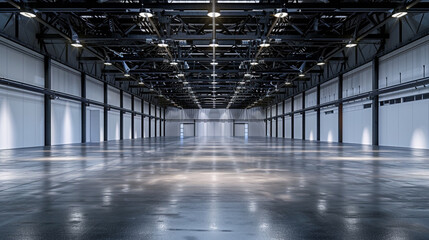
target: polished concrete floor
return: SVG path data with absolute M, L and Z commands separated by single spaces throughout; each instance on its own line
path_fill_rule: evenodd
M 429 239 L 429 151 L 386 148 L 374 149 L 367 146 L 343 145 L 264 138 L 251 138 L 247 140 L 240 138 L 159 138 L 97 144 L 56 146 L 49 149 L 38 148 L 0 151 L 0 239 L 182 239 L 186 240 L 229 239 Z

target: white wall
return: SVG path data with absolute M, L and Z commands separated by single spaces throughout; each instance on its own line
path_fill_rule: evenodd
M 51 135 L 52 145 L 77 143 L 81 143 L 81 104 L 82 103 L 59 98 L 51 101 L 52 112 L 51 113 Z M 81 77 L 79 72 L 59 63 L 55 61 L 52 61 L 51 74 L 51 86 L 53 90 L 77 96 L 81 96 Z
M 0 149 L 6 149 L 27 147 L 40 146 L 44 146 L 44 99 L 43 95 L 33 93 L 3 86 L 0 86 Z M 42 87 L 44 86 L 43 56 L 19 46 L 5 39 L 0 38 L 0 77 L 24 83 Z
M 138 115 L 134 117 L 134 138 L 141 138 L 141 117 L 142 116 Z
M 278 136 L 279 138 L 283 138 L 283 118 L 279 118 L 277 119 L 278 123 Z
M 265 136 L 265 124 L 263 120 L 265 117 L 265 112 L 262 108 L 242 109 L 186 109 L 166 108 L 166 136 L 179 136 L 180 123 L 185 122 L 190 122 L 197 121 L 197 136 L 232 136 L 232 128 L 233 120 L 249 124 L 249 136 Z
M 302 139 L 302 116 L 299 112 L 299 114 L 294 114 L 294 139 Z
M 317 140 L 317 115 L 316 111 L 307 111 L 305 117 L 305 139 L 308 140 Z
M 291 138 L 291 116 L 285 116 L 285 137 L 287 138 Z
M 131 139 L 131 121 L 131 114 L 129 113 L 124 113 L 123 116 L 123 139 Z
M 26 91 L 18 90 L 6 87 L 0 86 L 0 149 L 21 148 L 23 147 L 44 146 L 44 119 L 43 96 L 38 94 L 34 94 Z
M 120 115 L 119 111 L 111 110 L 108 113 L 108 140 L 119 140 L 120 138 Z
M 372 102 L 368 100 L 366 101 L 361 101 L 353 103 L 343 104 L 343 142 L 347 143 L 368 144 L 372 144 L 372 109 L 368 108 L 364 109 L 364 105 Z M 383 121 L 381 125 L 385 125 Z
M 79 143 L 81 142 L 81 107 L 80 103 L 72 101 L 60 99 L 56 99 L 51 102 L 52 106 L 51 107 L 52 110 L 51 115 L 51 140 L 52 145 L 64 144 Z
M 146 117 L 144 119 L 144 135 L 145 139 L 147 137 L 149 137 L 149 119 L 150 118 Z
M 338 140 L 338 108 L 336 107 L 329 107 L 331 108 L 327 108 L 321 109 L 320 118 L 320 139 L 321 141 L 332 142 L 337 142 Z M 333 113 L 326 113 L 329 111 L 333 111 Z

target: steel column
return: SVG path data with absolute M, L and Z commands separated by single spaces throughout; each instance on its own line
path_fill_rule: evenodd
M 316 133 L 317 141 L 320 141 L 320 107 L 318 107 L 316 111 L 317 116 L 315 117 L 317 118 L 316 123 Z M 320 104 L 320 85 L 321 84 L 317 85 L 317 96 L 316 102 L 317 100 L 317 106 L 321 105 Z M 319 77 L 319 84 L 320 82 L 320 75 Z
M 131 115 L 131 139 L 134 139 L 135 138 L 134 129 L 135 115 L 133 112 Z M 131 95 L 131 109 L 134 113 L 134 95 Z
M 305 111 L 303 111 L 302 114 L 302 140 L 305 140 Z M 305 91 L 303 91 L 302 94 L 302 109 L 305 109 Z
M 149 117 L 149 127 L 148 125 L 149 129 L 148 133 L 149 137 L 148 135 L 149 138 L 153 137 L 151 135 L 151 117 Z M 148 108 L 149 111 L 148 112 L 149 116 L 151 116 L 151 104 L 149 101 L 148 106 L 149 110 Z
M 273 123 L 272 125 L 273 119 L 272 120 L 273 115 L 272 110 L 272 106 L 270 106 L 270 136 L 272 139 L 273 135 L 272 131 L 272 127 Z
M 86 102 L 81 102 L 81 143 L 85 143 L 86 141 L 86 130 L 87 126 L 86 121 L 86 106 L 87 106 Z M 85 99 L 86 99 L 86 74 L 83 72 L 81 72 L 81 97 Z
M 120 112 L 120 140 L 123 140 L 124 138 L 124 128 L 123 130 L 124 126 L 124 113 L 121 109 Z M 123 90 L 120 90 L 120 108 L 123 108 Z
M 145 116 L 143 115 L 142 115 L 141 120 L 141 138 L 144 138 L 144 120 Z M 142 98 L 141 103 L 141 110 L 142 114 L 144 114 L 144 101 Z
M 154 133 L 154 137 L 157 137 L 157 108 L 155 104 L 154 108 L 155 106 L 155 112 L 154 117 L 155 115 L 154 127 L 154 131 L 155 129 Z
M 104 135 L 104 141 L 108 141 L 108 112 L 109 110 L 107 106 L 108 102 L 108 86 L 107 82 L 104 82 L 104 116 Z
M 338 105 L 338 142 L 341 143 L 343 142 L 343 104 L 341 101 Z M 343 97 L 343 76 L 341 73 L 338 77 L 338 98 L 340 101 Z
M 291 100 L 291 139 L 294 139 L 294 98 L 292 95 Z
M 44 94 L 44 121 L 45 119 L 44 126 L 44 145 L 47 146 L 51 146 L 51 95 Z M 51 88 L 51 58 L 47 56 L 45 56 L 44 61 L 44 88 L 50 90 Z
M 282 124 L 282 128 L 283 138 L 285 138 L 285 132 L 286 134 L 285 125 L 285 118 L 286 117 L 282 116 L 282 121 L 283 119 Z M 283 99 L 282 111 L 283 109 L 282 113 L 285 114 L 285 105 L 286 101 L 284 100 Z
M 276 118 L 275 116 L 276 122 L 276 138 L 278 138 L 278 117 L 277 119 L 278 113 L 278 105 L 276 102 Z
M 163 135 L 165 138 L 166 134 L 166 114 L 165 116 L 166 112 L 166 108 L 165 107 L 163 111 L 164 113 L 164 128 Z
M 379 145 L 379 94 L 372 96 L 372 145 L 377 146 Z M 372 90 L 374 91 L 378 90 L 379 86 L 379 61 L 378 57 L 375 57 L 372 62 Z

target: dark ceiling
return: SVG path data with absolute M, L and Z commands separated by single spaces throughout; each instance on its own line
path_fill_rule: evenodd
M 258 100 L 283 91 L 322 73 L 324 66 L 319 62 L 345 62 L 347 57 L 337 55 L 350 42 L 356 42 L 360 44 L 376 44 L 389 36 L 378 31 L 365 32 L 366 28 L 382 23 L 395 12 L 408 7 L 408 11 L 422 12 L 428 10 L 429 5 L 425 3 L 396 1 L 252 1 L 247 0 L 219 1 L 214 3 L 215 11 L 220 13 L 219 17 L 213 18 L 206 15 L 214 8 L 212 2 L 204 0 L 173 0 L 169 1 L 61 1 L 51 2 L 37 1 L 0 3 L 1 12 L 22 11 L 35 11 L 39 18 L 63 34 L 48 32 L 39 34 L 38 38 L 44 42 L 67 41 L 71 43 L 77 41 L 83 44 L 83 48 L 91 52 L 94 56 L 86 55 L 78 58 L 80 62 L 112 62 L 112 66 L 104 66 L 103 72 L 108 75 L 115 76 L 117 81 L 127 81 L 132 89 L 149 88 L 151 93 L 159 96 L 165 103 L 186 108 L 244 108 L 258 105 Z M 275 12 L 287 12 L 287 17 L 276 17 Z M 140 12 L 151 12 L 152 17 L 141 16 Z M 218 47 L 208 46 L 214 40 Z M 263 48 L 260 43 L 270 43 Z M 218 65 L 211 65 L 214 60 Z M 130 77 L 123 76 L 128 72 Z

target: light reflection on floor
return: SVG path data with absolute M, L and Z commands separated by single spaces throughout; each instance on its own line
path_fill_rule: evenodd
M 426 239 L 429 234 L 429 151 L 392 148 L 373 149 L 369 146 L 341 145 L 268 138 L 186 138 L 182 140 L 171 138 L 160 138 L 97 144 L 56 146 L 51 149 L 38 148 L 0 151 L 0 239 L 183 239 L 187 240 L 208 239 Z

